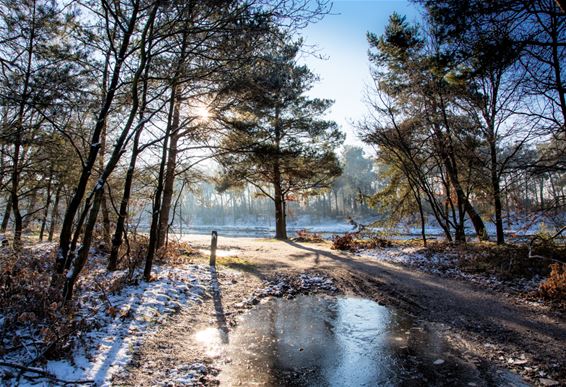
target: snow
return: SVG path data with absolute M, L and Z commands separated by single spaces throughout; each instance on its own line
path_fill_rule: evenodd
M 98 386 L 111 385 L 111 378 L 130 362 L 134 353 L 148 336 L 156 332 L 160 324 L 182 308 L 201 302 L 206 293 L 206 288 L 210 286 L 210 267 L 202 265 L 185 265 L 176 267 L 154 266 L 154 280 L 124 287 L 120 292 L 113 294 L 105 294 L 95 288 L 84 291 L 79 301 L 80 307 L 77 320 L 83 320 L 91 329 L 74 338 L 72 354 L 74 358 L 67 360 L 52 360 L 47 362 L 44 369 L 59 379 L 68 381 L 77 380 L 92 380 Z M 32 381 L 21 379 L 4 381 L 9 386 L 16 385 L 45 386 L 50 385 L 47 379 Z M 125 271 L 101 274 L 108 279 L 125 275 Z M 189 370 L 180 376 L 188 378 L 191 372 L 197 373 L 198 366 L 195 370 Z M 0 367 L 0 375 L 8 371 Z
M 461 279 L 492 288 L 497 288 L 504 285 L 504 281 L 492 274 L 478 274 L 462 271 L 459 267 L 461 257 L 457 252 L 451 251 L 431 254 L 425 249 L 421 247 L 405 247 L 394 247 L 363 250 L 358 253 L 381 261 L 410 267 L 425 272 L 441 276 Z M 523 292 L 527 292 L 537 289 L 544 278 L 536 275 L 529 280 L 522 278 L 513 279 L 513 283 L 505 283 L 506 286 L 516 291 Z
M 209 373 L 208 368 L 202 363 L 194 363 L 192 364 L 184 365 L 168 370 L 168 380 L 163 382 L 163 385 L 168 386 L 189 385 L 193 385 L 204 376 Z
M 336 289 L 334 285 L 332 280 L 326 277 L 322 276 L 304 273 L 299 276 L 300 285 L 299 285 L 301 290 L 319 289 L 335 291 Z

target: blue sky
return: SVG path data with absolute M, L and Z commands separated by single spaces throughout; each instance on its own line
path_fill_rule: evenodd
M 334 99 L 335 103 L 328 117 L 336 121 L 347 135 L 346 143 L 359 145 L 360 141 L 356 137 L 351 122 L 362 117 L 366 109 L 363 103 L 363 97 L 365 86 L 369 81 L 369 63 L 367 57 L 368 46 L 365 34 L 369 31 L 380 34 L 383 32 L 389 16 L 394 12 L 407 16 L 409 21 L 417 21 L 419 16 L 419 10 L 416 5 L 404 0 L 368 0 L 362 1 L 348 0 L 334 1 L 332 12 L 321 21 L 306 28 L 302 33 L 306 45 L 316 45 L 321 55 L 325 56 L 327 60 L 322 60 L 312 56 L 305 56 L 302 60 L 320 79 L 309 94 L 315 97 Z

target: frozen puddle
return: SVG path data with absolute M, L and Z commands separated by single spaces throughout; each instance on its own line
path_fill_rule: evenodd
M 301 386 L 305 385 L 330 386 L 392 386 L 445 385 L 480 386 L 493 384 L 521 386 L 520 379 L 504 380 L 500 377 L 484 376 L 475 366 L 455 357 L 445 345 L 440 337 L 417 326 L 410 318 L 369 300 L 341 297 L 299 296 L 293 300 L 273 299 L 261 304 L 243 316 L 236 330 L 230 333 L 212 328 L 196 333 L 196 339 L 203 344 L 208 355 L 225 361 L 218 377 L 222 385 Z

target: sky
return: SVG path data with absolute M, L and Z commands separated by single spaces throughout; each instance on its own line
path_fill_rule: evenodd
M 314 97 L 327 98 L 336 101 L 327 117 L 337 122 L 346 134 L 346 144 L 355 145 L 362 145 L 356 135 L 352 123 L 363 117 L 366 110 L 363 100 L 364 92 L 370 81 L 369 63 L 367 55 L 368 47 L 366 36 L 367 31 L 379 34 L 383 33 L 389 17 L 394 12 L 407 16 L 408 22 L 418 21 L 419 11 L 416 5 L 404 0 L 340 0 L 334 1 L 331 13 L 321 21 L 310 25 L 301 33 L 307 45 L 316 45 L 318 53 L 327 59 L 319 59 L 312 55 L 303 56 L 302 60 L 313 72 L 319 76 L 320 80 L 308 94 Z

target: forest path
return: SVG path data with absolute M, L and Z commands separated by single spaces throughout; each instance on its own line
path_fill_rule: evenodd
M 331 250 L 331 243 L 304 243 L 248 238 L 227 238 L 220 236 L 218 244 L 218 283 L 222 296 L 181 314 L 145 345 L 137 363 L 130 367 L 128 379 L 117 380 L 122 383 L 134 385 L 149 385 L 163 379 L 165 370 L 196 362 L 214 363 L 215 356 L 202 347 L 193 333 L 215 326 L 231 326 L 239 313 L 239 304 L 261 285 L 261 281 L 282 274 L 299 274 L 306 271 L 320 273 L 332 278 L 337 286 L 343 293 L 369 298 L 402 310 L 441 334 L 463 358 L 481 368 L 498 365 L 529 374 L 531 380 L 540 380 L 549 377 L 566 385 L 566 322 L 564 317 L 537 304 L 529 303 L 515 296 L 489 290 L 467 282 L 432 275 L 401 266 L 381 262 L 371 257 Z M 190 235 L 183 238 L 207 255 L 210 247 L 210 236 Z
M 388 305 L 392 305 L 445 330 L 449 339 L 453 339 L 454 345 L 471 354 L 509 364 L 509 358 L 517 359 L 524 355 L 529 361 L 526 366 L 537 364 L 554 365 L 560 372 L 560 379 L 566 383 L 566 320 L 563 316 L 537 304 L 530 303 L 515 296 L 490 290 L 472 283 L 425 273 L 403 266 L 390 264 L 367 256 L 332 250 L 330 242 L 318 243 L 303 243 L 265 239 L 219 237 L 220 256 L 224 250 L 250 263 L 253 268 L 250 272 L 262 278 L 281 273 L 297 273 L 312 270 L 321 272 L 331 277 L 343 292 L 367 297 Z M 191 235 L 188 239 L 195 247 L 207 252 L 210 243 L 209 236 Z

